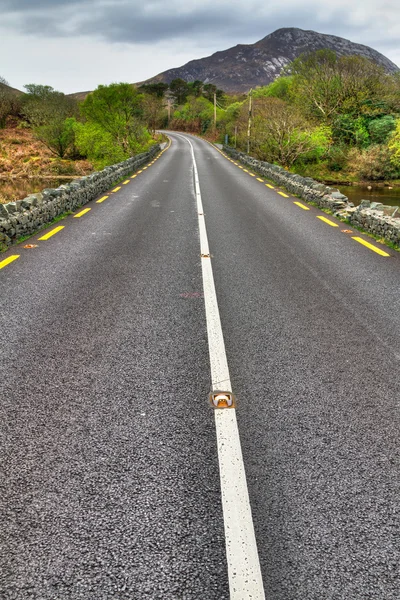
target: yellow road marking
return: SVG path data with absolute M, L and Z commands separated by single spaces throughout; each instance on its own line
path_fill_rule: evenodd
M 244 172 L 248 173 L 250 172 L 246 169 L 242 169 L 244 170 Z
M 371 250 L 382 256 L 388 257 L 391 255 L 377 247 L 371 244 L 363 239 L 359 237 L 352 237 L 352 239 L 356 241 L 365 246 Z
M 21 256 L 19 255 L 13 255 L 9 257 L 0 262 L 0 269 L 4 268 L 4 267 L 18 259 Z
M 273 186 L 269 184 L 265 184 L 268 188 L 273 189 L 275 189 L 274 186 Z
M 139 170 L 138 173 L 139 174 L 143 172 L 142 170 Z
M 137 174 L 136 174 L 132 176 L 131 179 L 133 179 L 137 177 Z
M 338 227 L 338 224 L 337 224 L 322 216 L 317 216 L 317 218 L 324 222 L 333 227 Z
M 263 179 L 259 178 L 257 178 L 257 181 L 264 183 Z
M 295 201 L 294 204 L 298 206 L 304 210 L 310 210 L 310 208 L 306 206 L 299 202 Z
M 123 182 L 123 185 L 129 184 L 130 182 L 130 180 L 126 180 L 128 181 Z
M 149 167 L 146 166 L 142 169 L 145 170 Z
M 75 215 L 74 214 L 74 218 L 79 218 L 83 216 L 85 214 L 91 210 L 91 208 L 87 208 L 85 209 L 79 213 Z
M 117 192 L 121 189 L 120 185 L 119 187 L 116 187 L 116 188 L 111 191 L 113 192 Z
M 248 174 L 253 177 L 255 177 L 255 174 L 249 172 Z
M 284 193 L 280 191 L 278 191 L 278 194 L 286 198 L 289 198 L 289 196 Z
M 39 237 L 39 241 L 45 241 L 47 240 L 56 234 L 63 229 L 64 229 L 64 226 L 59 226 L 52 230 L 51 231 L 40 238 Z
M 238 165 L 240 169 L 244 169 L 244 167 L 239 165 Z
M 101 198 L 97 201 L 95 202 L 97 203 L 101 203 L 105 201 L 107 199 L 108 199 L 109 196 L 105 196 Z

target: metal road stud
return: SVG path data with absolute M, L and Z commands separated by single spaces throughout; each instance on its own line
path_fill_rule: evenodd
M 236 408 L 236 399 L 234 395 L 230 392 L 222 391 L 215 391 L 210 394 L 210 402 L 211 406 L 215 409 L 227 409 Z

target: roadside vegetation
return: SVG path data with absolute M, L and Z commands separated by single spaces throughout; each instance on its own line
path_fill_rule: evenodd
M 174 107 L 169 124 L 171 128 L 199 134 L 223 142 L 228 134 L 229 143 L 244 152 L 249 145 L 251 154 L 259 159 L 278 164 L 296 172 L 326 182 L 397 181 L 400 177 L 400 74 L 389 75 L 372 61 L 359 56 L 339 57 L 332 51 L 320 50 L 300 57 L 287 67 L 280 77 L 268 86 L 257 88 L 246 96 L 228 96 L 214 86 L 200 82 L 185 83 L 181 79 L 170 85 L 169 96 Z M 249 110 L 251 106 L 251 124 L 249 137 Z M 214 114 L 214 93 L 216 110 Z
M 169 84 L 158 82 L 136 87 L 127 83 L 102 85 L 88 95 L 67 96 L 49 86 L 28 84 L 23 93 L 13 89 L 0 76 L 0 202 L 3 189 L 3 202 L 10 199 L 1 180 L 24 177 L 78 177 L 144 151 L 161 139 L 156 130 L 166 127 L 205 136 L 210 140 L 224 142 L 227 137 L 229 144 L 258 158 L 325 182 L 391 181 L 394 185 L 400 178 L 400 74 L 389 75 L 373 62 L 359 56 L 339 57 L 332 51 L 322 50 L 298 57 L 271 85 L 254 89 L 247 95 L 227 95 L 214 84 L 176 79 Z M 251 121 L 249 129 L 249 111 L 251 107 Z

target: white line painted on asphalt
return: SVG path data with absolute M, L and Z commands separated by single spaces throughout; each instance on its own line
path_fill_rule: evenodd
M 216 427 L 225 535 L 230 592 L 230 600 L 265 600 L 264 590 L 257 548 L 240 441 L 235 409 L 214 409 Z M 201 259 L 212 382 L 212 391 L 219 390 L 232 391 L 229 371 L 214 282 L 211 259 L 202 257 Z M 197 167 L 192 143 L 185 136 L 180 136 L 190 144 L 192 154 L 200 238 L 201 255 L 206 257 L 210 254 Z

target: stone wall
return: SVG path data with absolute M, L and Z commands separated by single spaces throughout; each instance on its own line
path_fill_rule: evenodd
M 120 163 L 107 167 L 100 171 L 73 181 L 54 189 L 46 189 L 39 193 L 33 194 L 22 200 L 5 204 L 0 204 L 0 249 L 5 249 L 22 237 L 36 233 L 40 228 L 49 223 L 56 217 L 66 212 L 74 210 L 96 198 L 101 194 L 109 190 L 120 178 L 125 177 L 136 170 L 160 151 L 160 145 L 155 145 L 147 152 L 138 155 Z
M 338 190 L 317 182 L 311 178 L 291 173 L 280 167 L 251 157 L 228 146 L 223 146 L 225 153 L 256 171 L 269 180 L 283 187 L 291 193 L 305 200 L 316 203 L 319 207 L 328 209 L 337 217 L 346 219 L 353 226 L 361 227 L 366 231 L 386 239 L 400 247 L 400 208 L 391 206 L 386 206 L 380 203 L 376 203 L 363 200 L 360 206 L 356 207 Z

